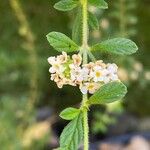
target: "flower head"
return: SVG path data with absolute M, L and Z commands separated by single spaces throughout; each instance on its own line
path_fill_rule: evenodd
M 65 85 L 77 86 L 78 85 L 82 93 L 85 94 L 89 93 L 92 94 L 98 90 L 103 84 L 114 81 L 119 80 L 118 77 L 117 72 L 118 68 L 116 64 L 106 64 L 101 60 L 99 60 L 95 62 L 90 62 L 87 64 L 82 65 L 82 58 L 80 54 L 75 54 L 71 57 L 66 54 L 68 53 L 62 52 L 62 54 L 56 57 L 50 57 L 49 56 L 48 61 L 51 66 L 49 70 L 49 71 L 51 74 L 51 81 L 52 79 L 56 83 L 59 88 L 62 88 L 64 84 Z

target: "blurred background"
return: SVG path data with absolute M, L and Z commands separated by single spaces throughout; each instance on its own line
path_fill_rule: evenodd
M 71 33 L 75 12 L 66 13 L 57 11 L 52 7 L 58 0 L 32 0 L 28 1 L 22 0 L 0 0 L 0 30 L 1 34 L 0 39 L 0 150 L 51 150 L 57 147 L 59 136 L 64 127 L 68 122 L 62 120 L 57 116 L 61 110 L 69 106 L 78 106 L 81 99 L 81 95 L 78 88 L 67 86 L 62 89 L 58 89 L 54 82 L 50 82 L 49 66 L 47 59 L 49 56 L 58 54 L 49 44 L 46 39 L 46 34 L 52 31 L 57 31 L 62 32 L 71 37 Z M 89 121 L 90 125 L 90 150 L 150 150 L 150 54 L 149 50 L 150 46 L 150 0 L 108 0 L 109 9 L 105 11 L 101 10 L 97 10 L 93 7 L 89 7 L 89 10 L 97 15 L 99 22 L 100 30 L 90 30 L 90 43 L 94 43 L 98 41 L 118 36 L 130 38 L 137 43 L 139 50 L 135 55 L 126 57 L 114 56 L 106 54 L 96 54 L 97 59 L 104 59 L 105 61 L 114 62 L 119 66 L 119 76 L 128 88 L 128 94 L 122 101 L 107 105 L 97 106 L 92 107 L 90 111 Z

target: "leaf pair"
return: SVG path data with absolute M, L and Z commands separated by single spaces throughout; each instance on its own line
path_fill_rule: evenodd
M 100 87 L 99 90 L 94 93 L 94 95 L 93 95 L 89 98 L 88 103 L 89 105 L 96 104 L 104 104 L 111 103 L 115 101 L 120 100 L 126 95 L 127 91 L 127 89 L 125 85 L 121 82 L 114 81 L 116 82 L 111 82 Z M 60 113 L 60 117 L 66 120 L 71 120 L 78 116 L 80 113 L 81 112 L 80 109 L 75 109 L 77 108 L 68 107 L 70 108 L 67 108 Z
M 120 55 L 129 55 L 135 53 L 138 49 L 138 48 L 134 42 L 128 39 L 122 38 L 116 38 L 108 40 L 107 40 L 97 44 L 91 47 L 91 51 L 95 51 L 106 52 L 112 53 Z M 60 51 L 70 52 L 79 51 L 80 47 L 77 44 L 64 34 L 57 32 L 52 32 L 47 35 L 47 39 L 52 47 L 56 49 L 57 51 L 62 52 Z
M 121 82 L 114 81 L 116 82 L 111 82 L 107 84 L 106 84 L 99 88 L 100 89 L 93 94 L 95 95 L 93 95 L 89 98 L 88 103 L 89 105 L 96 104 L 102 104 L 111 103 L 115 101 L 120 100 L 124 97 L 127 92 L 127 89 L 125 85 Z M 78 116 L 80 113 L 81 112 L 80 109 L 73 108 L 69 107 L 70 108 L 67 108 L 60 113 L 60 117 L 66 120 L 71 120 Z
M 75 8 L 80 5 L 80 0 L 62 0 L 60 1 L 54 5 L 54 8 L 61 11 L 69 11 Z M 94 6 L 102 9 L 107 9 L 108 8 L 108 4 L 103 0 L 88 0 L 89 3 Z

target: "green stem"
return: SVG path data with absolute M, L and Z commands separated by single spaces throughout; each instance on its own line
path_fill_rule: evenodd
M 83 22 L 83 32 L 82 33 L 83 37 L 82 42 L 82 46 L 83 48 L 87 48 L 88 46 L 88 13 L 87 9 L 88 5 L 87 4 L 87 0 L 82 0 L 82 4 L 83 8 L 82 8 Z
M 84 150 L 88 150 L 89 148 L 89 133 L 88 118 L 88 111 L 87 107 L 85 107 L 83 109 L 83 120 L 84 134 Z M 87 94 L 85 95 L 83 95 L 83 105 L 85 106 L 87 101 Z
M 88 61 L 87 55 L 88 49 L 88 9 L 87 11 L 88 7 L 88 3 L 87 0 L 81 0 L 82 6 L 83 7 L 82 10 L 83 22 L 82 37 L 83 38 L 82 41 L 83 57 L 83 64 L 86 64 Z M 83 94 L 83 98 L 82 105 L 84 109 L 83 110 L 83 119 L 84 135 L 84 150 L 88 150 L 89 148 L 89 135 L 88 137 L 89 132 L 88 119 L 88 110 L 86 106 L 86 103 L 88 99 L 88 95 L 86 93 L 84 96 Z

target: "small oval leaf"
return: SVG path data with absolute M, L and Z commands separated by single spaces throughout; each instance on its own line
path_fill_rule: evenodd
M 96 16 L 91 13 L 89 13 L 88 20 L 88 22 L 90 26 L 93 30 L 98 30 L 99 28 L 99 23 L 96 17 Z
M 113 82 L 106 84 L 101 87 L 100 88 L 97 92 L 95 92 L 93 96 L 90 97 L 88 103 L 91 104 L 100 104 L 111 103 L 115 101 L 120 100 L 124 97 L 127 92 L 127 88 L 126 87 L 123 83 L 119 82 Z
M 77 8 L 78 2 L 79 1 L 69 0 L 62 0 L 60 1 L 54 5 L 54 8 L 61 11 L 69 11 L 75 8 L 76 6 Z
M 65 52 L 69 52 L 78 51 L 79 50 L 79 46 L 75 43 L 68 37 L 64 34 L 57 32 L 52 32 L 50 33 L 46 36 L 48 41 L 49 41 L 50 45 L 55 49 L 60 52 L 65 51 Z
M 68 107 L 70 108 L 67 108 L 60 113 L 60 117 L 66 120 L 71 120 L 78 116 L 80 112 L 80 109 L 75 109 L 77 108 Z
M 72 36 L 73 42 L 74 40 L 77 44 L 81 45 L 82 39 L 82 27 L 81 29 L 82 23 L 82 11 L 80 7 L 78 10 L 78 12 L 74 21 L 74 23 L 72 31 Z
M 103 0 L 88 0 L 90 4 L 101 9 L 107 9 L 108 8 L 108 4 Z
M 122 38 L 116 38 L 108 40 L 107 40 L 97 44 L 91 47 L 91 50 L 97 50 L 101 51 L 108 52 L 120 55 L 129 55 L 135 53 L 138 49 L 137 45 L 132 41 L 128 39 Z

